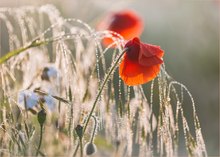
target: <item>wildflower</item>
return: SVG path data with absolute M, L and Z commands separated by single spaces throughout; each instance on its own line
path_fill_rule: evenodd
M 24 91 L 20 91 L 18 95 L 18 102 L 19 104 L 23 104 L 23 105 L 25 108 L 26 109 L 32 108 L 38 104 L 39 100 L 39 96 L 35 93 L 31 91 L 27 90 L 22 90 Z
M 34 92 L 30 90 L 23 90 L 19 92 L 18 97 L 18 104 L 23 108 L 27 110 L 33 111 L 35 109 L 33 108 L 38 108 L 39 101 L 40 102 L 45 103 L 50 110 L 51 111 L 53 111 L 55 109 L 56 105 L 56 103 L 54 99 L 50 94 L 46 95 L 41 95 Z
M 50 95 L 47 95 L 43 96 L 43 98 L 45 102 L 46 105 L 47 103 L 47 107 L 52 111 L 55 109 L 56 103 L 54 98 Z
M 163 62 L 162 58 L 164 53 L 164 52 L 160 47 L 160 46 L 153 45 L 140 42 L 139 38 L 136 37 L 126 43 L 125 48 L 127 50 L 121 63 L 119 69 L 119 74 L 122 79 L 126 84 L 131 86 L 134 85 L 138 85 L 146 83 L 150 81 L 156 77 L 160 71 L 160 66 Z
M 143 22 L 141 18 L 133 11 L 129 10 L 124 10 L 119 12 L 113 13 L 108 16 L 98 25 L 98 29 L 101 30 L 108 30 L 113 31 L 123 36 L 125 40 L 129 40 L 134 37 L 138 36 L 142 33 L 143 29 Z M 104 45 L 108 45 L 112 43 L 112 39 L 108 38 L 105 38 L 103 42 Z
M 45 67 L 42 72 L 41 77 L 42 80 L 50 81 L 53 77 L 54 78 L 56 79 L 58 74 L 57 70 L 53 67 Z

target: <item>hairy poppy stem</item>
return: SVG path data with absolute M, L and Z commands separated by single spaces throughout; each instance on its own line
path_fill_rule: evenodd
M 83 133 L 85 132 L 91 117 L 93 113 L 97 103 L 99 99 L 99 97 L 100 97 L 104 87 L 112 73 L 118 64 L 120 60 L 124 54 L 127 50 L 128 49 L 124 49 L 117 59 L 113 66 L 111 67 L 108 73 L 104 79 L 104 80 L 97 95 L 92 108 L 86 121 L 83 131 Z
M 80 141 L 80 157 L 83 157 L 83 146 L 82 139 L 80 139 L 79 143 Z
M 90 143 L 93 143 L 96 131 L 98 122 L 97 121 L 96 117 L 92 115 L 93 119 L 94 119 L 94 123 L 92 135 L 90 139 Z
M 127 48 L 125 48 L 121 53 L 117 59 L 114 64 L 110 69 L 106 76 L 105 77 L 103 82 L 98 93 L 94 102 L 91 110 L 85 123 L 85 125 L 83 129 L 83 136 L 87 128 L 89 122 L 91 118 L 96 106 L 98 101 L 105 86 L 105 85 L 107 82 L 112 73 L 118 64 L 120 60 L 124 54 L 127 50 Z M 74 152 L 74 155 L 72 156 L 75 156 L 77 151 L 78 151 L 79 146 L 77 146 Z

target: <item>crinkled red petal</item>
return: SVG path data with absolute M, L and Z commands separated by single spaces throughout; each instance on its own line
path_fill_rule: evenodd
M 164 51 L 159 47 L 161 46 L 158 46 L 150 44 L 141 43 L 140 46 L 140 53 L 146 57 L 150 57 L 156 55 L 158 58 L 162 58 L 164 53 Z
M 139 63 L 140 64 L 144 66 L 148 66 L 146 67 L 151 66 L 159 64 L 162 64 L 163 62 L 164 61 L 156 56 L 148 57 L 144 57 L 144 56 L 138 59 L 140 60 L 138 61 Z
M 157 76 L 160 71 L 160 64 L 159 64 L 152 66 L 147 67 L 139 64 L 140 63 L 132 61 L 127 57 L 126 53 L 120 65 L 119 70 L 119 74 L 121 78 L 125 83 L 126 84 L 131 86 L 143 84 L 148 82 L 152 80 Z

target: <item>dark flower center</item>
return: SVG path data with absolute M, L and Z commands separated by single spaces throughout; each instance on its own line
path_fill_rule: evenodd
M 138 61 L 140 50 L 140 43 L 138 38 L 134 38 L 134 39 L 128 42 L 125 46 L 125 48 L 129 49 L 126 51 L 126 52 L 129 59 L 133 61 Z
M 132 47 L 128 47 L 128 50 L 126 52 L 129 59 L 133 61 L 137 61 L 139 56 L 139 49 L 138 51 L 135 47 L 131 46 Z

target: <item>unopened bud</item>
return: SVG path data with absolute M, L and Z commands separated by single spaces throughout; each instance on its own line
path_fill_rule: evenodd
M 43 125 L 46 119 L 46 113 L 45 109 L 43 109 L 39 112 L 38 113 L 38 121 L 42 127 L 42 125 Z
M 94 143 L 90 142 L 89 142 L 85 145 L 84 150 L 85 154 L 89 156 L 90 155 L 94 154 L 96 151 L 96 145 Z
M 77 125 L 75 129 L 76 132 L 79 138 L 82 139 L 83 133 L 83 127 L 81 125 Z

